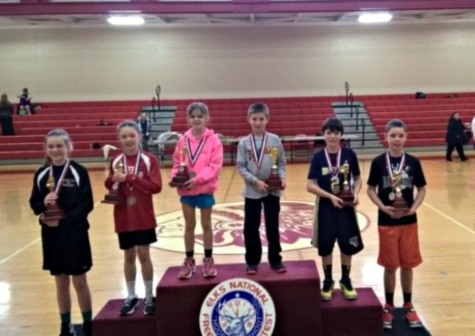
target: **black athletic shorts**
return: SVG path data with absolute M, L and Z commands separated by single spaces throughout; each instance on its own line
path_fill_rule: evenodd
M 119 245 L 120 249 L 125 250 L 129 249 L 135 246 L 149 245 L 157 241 L 156 233 L 155 229 L 148 229 L 150 230 L 145 230 L 126 232 L 118 233 Z

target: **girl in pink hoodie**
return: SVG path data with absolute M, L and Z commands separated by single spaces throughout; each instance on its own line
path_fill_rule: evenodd
M 220 140 L 214 131 L 206 128 L 206 124 L 209 118 L 208 108 L 204 103 L 194 102 L 187 109 L 187 113 L 191 127 L 178 142 L 173 155 L 173 168 L 171 174 L 172 182 L 180 177 L 186 176 L 184 184 L 177 188 L 185 221 L 185 233 L 184 237 L 186 253 L 186 257 L 178 276 L 179 279 L 190 279 L 196 269 L 194 257 L 195 232 L 196 222 L 195 209 L 199 208 L 201 212 L 201 224 L 203 231 L 204 246 L 203 277 L 208 278 L 216 277 L 217 273 L 212 256 L 213 238 L 211 223 L 212 208 L 215 203 L 214 192 L 219 188 L 219 177 L 223 162 L 223 148 Z

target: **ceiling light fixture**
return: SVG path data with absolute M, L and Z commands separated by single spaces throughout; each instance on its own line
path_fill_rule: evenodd
M 385 23 L 391 21 L 393 15 L 387 12 L 375 12 L 373 13 L 362 13 L 358 18 L 358 22 L 363 23 Z
M 107 18 L 107 22 L 112 25 L 125 26 L 132 26 L 141 25 L 145 23 L 145 21 L 143 17 L 135 15 L 115 15 Z

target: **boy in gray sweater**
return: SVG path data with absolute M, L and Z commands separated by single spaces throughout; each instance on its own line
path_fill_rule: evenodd
M 286 272 L 286 268 L 282 262 L 279 226 L 280 200 L 281 190 L 285 187 L 286 165 L 284 149 L 278 136 L 266 131 L 266 126 L 269 120 L 269 109 L 264 103 L 256 103 L 251 105 L 248 111 L 248 118 L 252 131 L 249 135 L 242 138 L 238 144 L 237 163 L 237 168 L 245 183 L 245 188 L 243 194 L 245 201 L 244 235 L 246 252 L 245 257 L 247 266 L 246 270 L 247 274 L 256 274 L 261 260 L 262 248 L 259 231 L 262 207 L 264 205 L 265 224 L 268 243 L 268 259 L 272 268 L 280 273 Z M 269 179 L 273 171 L 281 181 L 281 185 L 277 188 L 270 186 Z

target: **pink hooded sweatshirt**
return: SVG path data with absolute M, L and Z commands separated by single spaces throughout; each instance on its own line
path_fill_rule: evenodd
M 181 188 L 177 188 L 179 196 L 192 196 L 204 194 L 212 194 L 219 188 L 220 174 L 223 164 L 223 147 L 221 142 L 213 130 L 207 129 L 201 137 L 195 139 L 190 129 L 178 140 L 173 156 L 173 166 L 171 174 L 171 179 L 177 174 L 181 161 L 181 154 L 183 147 L 187 147 L 186 164 L 189 173 L 195 173 L 197 178 L 195 186 L 191 189 Z

